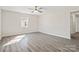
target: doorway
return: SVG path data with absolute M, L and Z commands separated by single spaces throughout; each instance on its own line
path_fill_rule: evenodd
M 70 15 L 71 20 L 70 21 L 70 30 L 71 38 L 74 39 L 79 39 L 79 11 L 74 11 L 76 12 L 71 12 Z

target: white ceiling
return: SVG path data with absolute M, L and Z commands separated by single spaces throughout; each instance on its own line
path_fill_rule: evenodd
M 30 11 L 30 7 L 32 9 L 35 7 L 33 6 L 2 6 L 1 8 L 0 6 L 1 9 L 13 11 L 24 13 L 33 14 L 32 11 L 31 9 Z M 44 14 L 44 10 L 45 11 L 47 10 L 43 9 L 42 10 Z M 40 13 L 38 14 L 36 15 L 38 15 L 42 14 Z
M 32 14 L 34 14 L 30 12 L 32 11 L 27 8 L 34 8 L 34 6 L 0 6 L 1 9 L 13 11 L 25 13 Z M 64 8 L 65 9 L 66 8 L 71 10 L 72 11 L 78 11 L 79 10 L 79 6 L 71 6 L 73 7 L 69 6 L 71 7 L 65 6 L 39 6 L 44 9 L 42 9 L 43 13 L 43 14 L 49 12 L 51 12 L 55 10 L 60 10 Z M 39 15 L 41 14 L 36 14 Z

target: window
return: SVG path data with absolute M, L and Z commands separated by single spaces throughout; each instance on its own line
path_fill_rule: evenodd
M 21 27 L 24 28 L 28 28 L 29 18 L 27 17 L 28 18 L 24 17 L 21 19 Z

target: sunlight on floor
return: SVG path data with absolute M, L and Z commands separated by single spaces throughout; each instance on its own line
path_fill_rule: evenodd
M 22 35 L 18 36 L 13 39 L 7 43 L 6 43 L 2 46 L 5 46 L 13 44 L 18 42 L 22 40 L 25 36 L 26 35 Z

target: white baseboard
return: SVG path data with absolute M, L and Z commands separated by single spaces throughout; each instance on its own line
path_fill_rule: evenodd
M 70 37 L 67 37 L 60 35 L 48 33 L 39 31 L 39 32 L 47 34 L 56 36 L 68 39 L 70 39 Z
M 47 34 L 56 36 L 68 39 L 70 39 L 70 37 L 68 37 L 60 35 L 48 33 L 39 31 L 35 31 L 35 32 L 39 32 Z M 7 34 L 2 35 L 2 37 L 15 35 L 22 34 L 26 34 L 24 33 L 17 33 L 13 34 L 9 34 L 5 35 Z M 32 32 L 27 32 L 30 33 L 34 33 Z
M 23 33 L 7 33 L 2 35 L 2 37 L 4 37 L 16 35 L 24 34 L 29 33 L 34 33 L 32 32 L 27 32 Z M 33 31 L 36 32 L 38 31 Z

